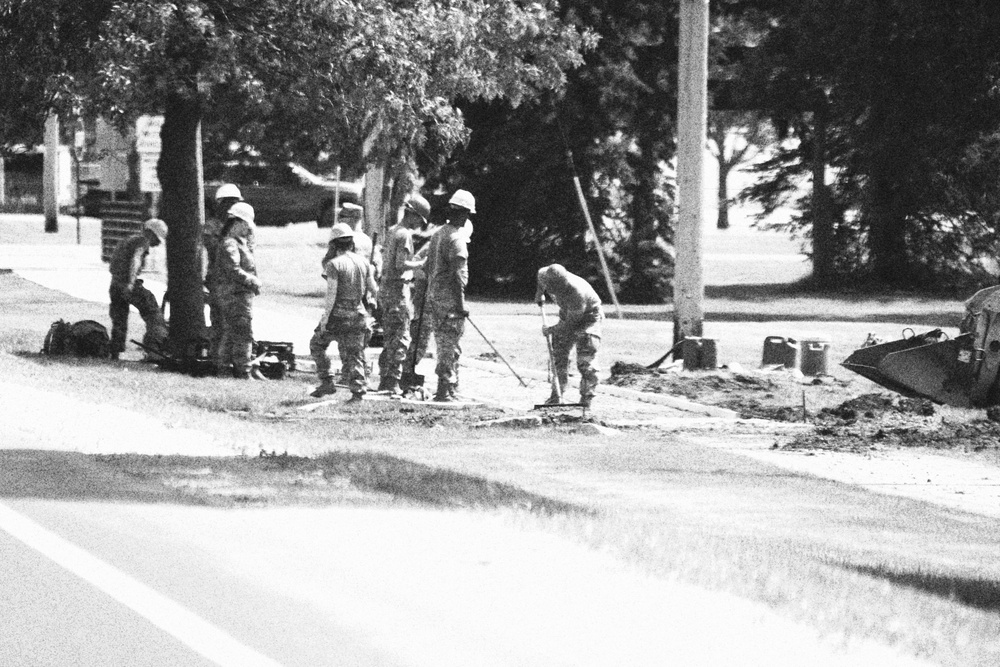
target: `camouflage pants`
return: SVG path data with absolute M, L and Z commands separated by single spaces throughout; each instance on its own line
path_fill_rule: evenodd
M 598 367 L 595 362 L 601 340 L 599 336 L 576 331 L 562 332 L 552 332 L 552 345 L 555 369 L 560 385 L 560 391 L 564 393 L 568 378 L 569 355 L 575 346 L 577 369 L 580 374 L 580 394 L 583 399 L 592 398 L 596 392 L 596 388 L 598 384 Z
M 317 326 L 310 341 L 310 352 L 316 365 L 318 378 L 323 382 L 332 378 L 330 357 L 326 353 L 331 342 L 337 342 L 338 351 L 342 364 L 342 374 L 347 382 L 352 393 L 365 393 L 367 389 L 365 350 L 372 331 L 367 316 L 360 313 L 354 313 L 346 316 L 337 316 L 331 315 L 325 328 Z
M 379 359 L 380 379 L 400 379 L 410 342 L 410 325 L 413 315 L 409 284 L 403 284 L 400 288 L 393 287 L 378 296 L 382 310 L 382 323 L 384 334 L 383 347 Z
M 147 334 L 144 341 L 161 346 L 166 337 L 167 327 L 155 296 L 137 280 L 129 293 L 123 284 L 112 282 L 109 289 L 110 304 L 109 313 L 112 325 L 111 332 L 111 353 L 120 353 L 125 350 L 128 328 L 128 320 L 131 306 L 135 306 L 146 325 Z
M 460 341 L 464 333 L 465 323 L 464 317 L 453 317 L 454 309 L 450 307 L 445 308 L 435 307 L 431 312 L 434 334 L 437 346 L 437 362 L 435 370 L 438 377 L 438 389 L 446 388 L 453 393 L 457 391 L 459 380 L 459 364 L 461 353 Z
M 252 323 L 254 295 L 248 292 L 224 293 L 217 295 L 221 312 L 222 332 L 220 341 L 218 362 L 220 367 L 224 369 L 231 366 L 235 372 L 245 373 L 251 371 L 250 362 L 252 358 L 253 336 Z
M 414 309 L 414 315 L 410 323 L 410 343 L 405 357 L 404 370 L 415 372 L 418 364 L 425 357 L 433 327 L 431 309 L 431 305 L 424 302 L 427 287 L 426 282 L 414 283 L 413 299 Z

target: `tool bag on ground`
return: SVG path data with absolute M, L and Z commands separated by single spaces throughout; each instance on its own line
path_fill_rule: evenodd
M 80 357 L 106 358 L 110 357 L 110 337 L 106 327 L 98 322 L 91 320 L 82 320 L 71 324 L 61 319 L 52 323 L 44 340 L 42 353 L 50 355 L 66 355 Z

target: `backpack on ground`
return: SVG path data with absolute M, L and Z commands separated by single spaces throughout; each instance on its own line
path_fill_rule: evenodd
M 110 338 L 107 328 L 98 322 L 91 320 L 83 320 L 75 323 L 71 326 L 69 345 L 69 353 L 79 357 L 109 358 L 111 350 Z
M 45 337 L 42 350 L 42 354 L 53 355 L 62 355 L 67 354 L 67 346 L 71 329 L 71 324 L 61 319 L 52 323 Z
M 42 352 L 48 355 L 67 355 L 81 357 L 108 358 L 110 354 L 110 337 L 106 327 L 98 322 L 91 320 L 82 320 L 72 324 L 60 319 L 51 325 L 44 341 Z

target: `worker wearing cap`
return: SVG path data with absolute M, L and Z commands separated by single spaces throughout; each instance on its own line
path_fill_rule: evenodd
M 343 368 L 352 396 L 351 401 L 360 401 L 367 390 L 367 370 L 365 362 L 365 350 L 371 331 L 370 317 L 366 303 L 376 300 L 378 289 L 371 266 L 366 258 L 355 252 L 356 243 L 354 231 L 346 223 L 336 223 L 331 229 L 331 240 L 334 256 L 325 263 L 324 274 L 328 284 L 323 314 L 310 341 L 310 352 L 315 363 L 320 384 L 309 394 L 316 398 L 335 393 L 336 389 L 327 349 L 332 342 L 336 341 Z
M 204 284 L 211 325 L 209 329 L 209 358 L 218 361 L 222 330 L 222 313 L 217 296 L 216 256 L 222 240 L 221 232 L 227 218 L 228 211 L 235 204 L 244 200 L 238 186 L 226 182 L 215 191 L 214 200 L 213 215 L 207 219 L 203 231 L 203 252 Z
M 237 202 L 229 208 L 221 234 L 222 239 L 216 257 L 216 292 L 222 316 L 222 332 L 219 348 L 217 367 L 221 372 L 231 368 L 233 378 L 262 380 L 266 379 L 257 367 L 252 365 L 253 330 L 252 326 L 254 297 L 260 293 L 261 282 L 257 274 L 254 252 L 254 209 L 247 202 Z
M 475 200 L 472 194 L 464 190 L 458 190 L 450 198 L 446 212 L 446 224 L 436 231 L 429 244 L 427 260 L 428 289 L 426 298 L 425 313 L 429 312 L 437 348 L 437 358 L 436 371 L 438 382 L 434 400 L 440 402 L 451 402 L 457 400 L 459 380 L 460 342 L 464 333 L 465 319 L 468 315 L 465 299 L 465 287 L 468 281 L 468 249 L 469 235 L 465 228 L 470 215 L 475 213 Z
M 120 241 L 113 252 L 109 262 L 111 277 L 109 292 L 110 301 L 109 314 L 112 323 L 111 336 L 111 357 L 116 360 L 125 349 L 130 305 L 135 306 L 146 324 L 147 332 L 154 331 L 162 332 L 165 340 L 166 325 L 155 296 L 145 288 L 138 276 L 143 270 L 151 247 L 159 246 L 167 238 L 167 225 L 162 219 L 150 218 L 144 222 L 140 232 Z M 146 341 L 162 344 L 163 340 L 153 341 L 147 336 Z
M 598 382 L 597 368 L 595 360 L 600 345 L 603 314 L 601 301 L 595 290 L 585 279 L 570 272 L 559 264 L 553 264 L 538 270 L 535 302 L 542 307 L 547 295 L 558 305 L 560 318 L 557 324 L 543 327 L 543 336 L 551 336 L 553 361 L 559 384 L 559 393 L 554 386 L 552 394 L 546 402 L 551 404 L 558 403 L 567 383 L 570 351 L 576 349 L 577 368 L 580 374 L 580 402 L 587 407 L 591 404 Z
M 355 235 L 355 252 L 369 260 L 370 263 L 378 263 L 379 257 L 373 246 L 373 240 L 363 230 L 364 207 L 346 201 L 341 207 L 338 217 L 340 222 L 347 225 Z M 322 260 L 322 264 L 325 268 L 328 261 L 334 257 L 333 235 L 331 230 L 331 236 L 327 253 Z M 376 271 L 376 279 L 378 276 L 378 271 Z
M 425 225 L 430 213 L 430 206 L 426 199 L 418 194 L 412 194 L 406 200 L 401 210 L 399 222 L 387 231 L 382 274 L 379 287 L 379 302 L 384 338 L 382 351 L 379 357 L 380 379 L 379 390 L 396 394 L 400 391 L 399 383 L 410 340 L 409 326 L 414 313 L 411 292 L 414 270 L 422 266 L 424 261 L 414 259 L 414 248 L 413 233 Z

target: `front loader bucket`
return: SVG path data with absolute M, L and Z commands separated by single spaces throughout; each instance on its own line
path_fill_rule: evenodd
M 935 402 L 960 407 L 978 407 L 986 404 L 993 377 L 983 378 L 985 385 L 977 378 L 982 365 L 982 352 L 974 348 L 973 335 L 965 334 L 949 340 L 940 329 L 923 334 L 887 343 L 862 347 L 850 355 L 841 365 L 858 373 L 880 385 L 905 396 L 927 398 Z

